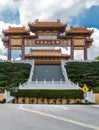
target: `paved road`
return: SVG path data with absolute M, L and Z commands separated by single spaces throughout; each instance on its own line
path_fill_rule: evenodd
M 99 130 L 99 106 L 83 105 L 21 105 L 23 104 L 19 105 L 15 104 L 16 105 L 10 104 L 3 104 L 5 105 L 0 105 L 0 130 Z

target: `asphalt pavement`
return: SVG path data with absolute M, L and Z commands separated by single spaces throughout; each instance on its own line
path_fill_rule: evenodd
M 99 130 L 99 107 L 98 105 L 94 106 L 96 105 L 40 105 L 22 104 L 0 104 L 0 130 Z

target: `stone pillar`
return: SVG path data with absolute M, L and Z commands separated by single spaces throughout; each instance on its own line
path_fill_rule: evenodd
M 84 60 L 87 60 L 87 47 L 86 36 L 84 39 Z
M 8 60 L 11 60 L 11 38 L 9 37 L 8 50 Z
M 74 45 L 73 40 L 73 36 L 71 39 L 71 44 L 70 49 L 71 53 L 70 51 L 71 59 L 72 60 L 74 60 L 74 47 L 73 43 Z
M 24 60 L 25 60 L 25 47 L 24 42 L 24 38 L 22 36 L 22 48 L 21 46 L 22 55 L 21 59 Z

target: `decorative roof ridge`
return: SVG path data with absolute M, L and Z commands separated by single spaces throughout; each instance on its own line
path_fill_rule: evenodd
M 32 23 L 28 22 L 28 24 L 29 26 L 34 25 L 47 24 L 47 25 L 50 24 L 55 24 L 63 26 L 61 25 L 66 26 L 68 25 L 63 23 L 59 20 L 61 19 L 57 19 L 57 21 L 53 22 L 47 22 L 49 21 L 43 22 L 44 21 L 39 21 L 39 19 L 37 19 Z
M 34 49 L 30 48 L 30 51 L 55 51 L 53 52 L 57 51 L 57 52 L 62 50 L 60 48 L 55 50 L 50 49 L 42 50 L 38 49 L 32 50 Z
M 74 28 L 74 30 L 83 29 L 84 31 L 84 29 L 89 31 L 89 30 L 86 26 L 82 27 L 75 27 L 71 26 L 69 30 L 73 30 Z M 94 30 L 93 28 L 92 30 Z M 67 31 L 68 31 L 68 30 L 67 29 Z
M 77 33 L 75 32 L 80 33 L 78 32 L 87 33 L 85 32 L 89 33 L 93 33 L 94 31 L 94 29 L 91 29 L 93 30 L 86 28 L 88 27 L 73 27 L 71 26 L 69 30 L 66 30 L 66 33 Z
M 11 32 L 15 33 L 13 32 L 23 33 L 21 32 L 29 33 L 30 31 L 30 30 L 25 28 L 25 26 L 19 26 L 13 27 L 15 26 L 11 27 L 13 26 L 9 26 L 8 29 L 4 29 L 6 30 L 2 29 L 2 33 L 13 33 Z

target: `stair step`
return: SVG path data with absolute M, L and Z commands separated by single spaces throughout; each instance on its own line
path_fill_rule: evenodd
M 62 73 L 61 66 L 59 65 L 35 65 L 34 69 L 34 73 L 33 76 L 32 81 L 35 81 L 37 78 L 39 81 L 43 81 L 45 79 L 47 81 L 52 81 L 54 79 L 56 81 L 60 81 L 60 80 L 64 81 L 64 77 Z

